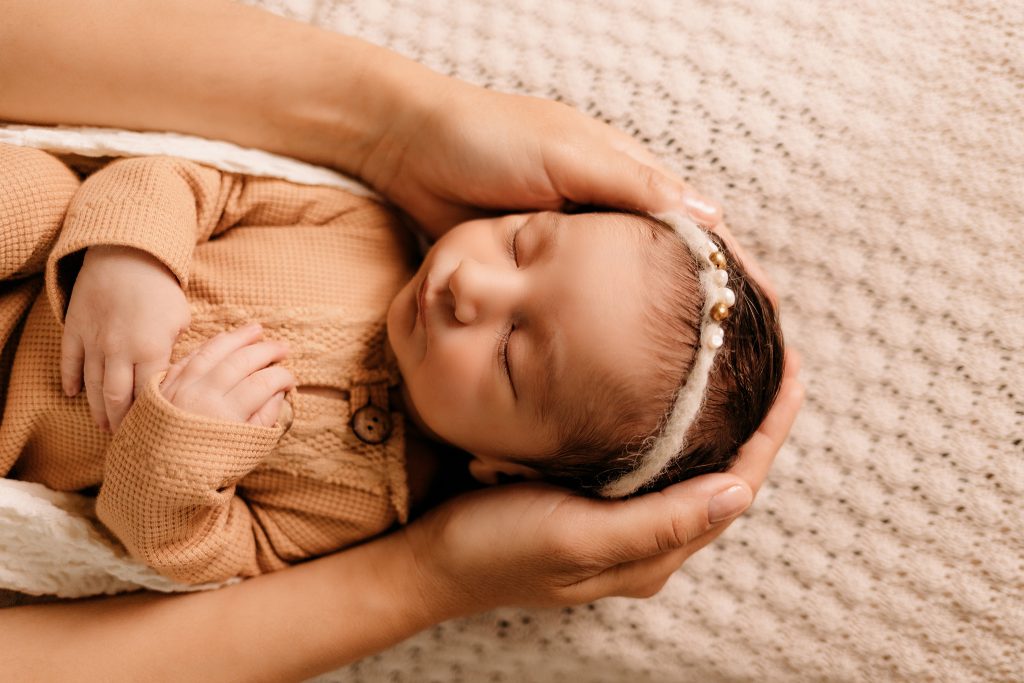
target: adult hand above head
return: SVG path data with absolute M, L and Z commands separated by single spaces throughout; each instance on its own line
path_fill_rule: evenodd
M 687 558 L 719 535 L 751 502 L 792 425 L 804 394 L 797 377 L 799 360 L 794 352 L 787 357 L 786 372 L 777 401 L 755 435 L 741 447 L 738 462 L 728 473 L 704 475 L 646 495 L 615 501 L 588 499 L 546 484 L 528 483 L 484 489 L 454 499 L 426 514 L 403 531 L 429 588 L 423 598 L 437 610 L 466 614 L 506 605 L 557 606 L 582 603 L 613 595 L 647 598 L 656 593 Z
M 719 221 L 721 209 L 656 162 L 652 154 L 633 138 L 560 102 L 527 96 L 501 93 L 443 77 L 424 84 L 433 94 L 422 99 L 430 104 L 395 113 L 395 123 L 368 155 L 357 173 L 394 202 L 435 238 L 455 224 L 491 211 L 559 209 L 568 202 L 656 212 L 682 207 L 698 222 L 712 226 Z
M 411 107 L 395 114 L 395 123 L 379 139 L 356 172 L 406 212 L 434 239 L 456 224 L 492 211 L 560 209 L 568 202 L 644 211 L 650 213 L 674 211 L 683 213 L 722 236 L 753 277 L 777 305 L 776 290 L 762 269 L 740 246 L 722 220 L 722 209 L 685 183 L 635 139 L 562 103 L 540 98 L 495 92 L 436 74 L 421 87 L 433 93 L 425 98 L 410 97 Z M 416 106 L 417 101 L 427 101 L 431 104 Z

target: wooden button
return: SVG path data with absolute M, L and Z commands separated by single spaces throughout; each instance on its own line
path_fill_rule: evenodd
M 352 418 L 351 425 L 357 437 L 365 443 L 378 444 L 386 440 L 391 435 L 392 427 L 390 415 L 384 410 L 373 404 L 369 404 L 356 411 Z

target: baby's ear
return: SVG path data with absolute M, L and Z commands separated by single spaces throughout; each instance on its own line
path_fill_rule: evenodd
M 470 474 L 478 481 L 484 484 L 492 485 L 505 482 L 498 480 L 503 475 L 528 479 L 541 479 L 541 474 L 532 468 L 514 463 L 489 460 L 485 461 L 473 456 L 469 463 Z

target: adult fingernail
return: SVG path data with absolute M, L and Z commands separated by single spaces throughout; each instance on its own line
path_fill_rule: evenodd
M 718 205 L 692 191 L 688 191 L 684 193 L 683 202 L 692 217 L 702 222 L 708 222 L 715 223 L 719 220 L 721 211 Z
M 736 484 L 716 494 L 711 500 L 709 504 L 708 516 L 711 523 L 717 523 L 734 517 L 748 508 L 752 499 L 751 492 L 747 487 Z

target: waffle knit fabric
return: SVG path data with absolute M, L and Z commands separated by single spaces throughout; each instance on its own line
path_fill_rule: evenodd
M 803 352 L 807 402 L 754 507 L 717 541 L 690 559 L 659 595 L 648 601 L 609 599 L 574 610 L 505 609 L 439 626 L 322 680 L 339 681 L 553 682 L 882 681 L 1021 681 L 1024 668 L 1024 362 L 1024 254 L 1021 225 L 1024 214 L 1024 5 L 993 0 L 919 2 L 766 0 L 516 0 L 264 0 L 268 9 L 387 46 L 451 75 L 498 89 L 561 99 L 636 136 L 671 167 L 725 206 L 729 227 L 773 277 L 779 291 L 786 341 Z
M 251 576 L 350 545 L 406 520 L 408 505 L 402 416 L 392 411 L 393 431 L 381 444 L 365 443 L 349 425 L 353 413 L 369 403 L 388 410 L 388 389 L 398 384 L 398 370 L 385 352 L 384 319 L 390 301 L 411 274 L 409 239 L 378 202 L 343 191 L 238 175 L 167 157 L 124 159 L 108 164 L 81 183 L 58 159 L 38 150 L 0 145 L 0 232 L 2 236 L 0 314 L 6 396 L 0 426 L 0 472 L 65 491 L 100 485 L 96 514 L 133 554 L 172 579 L 190 583 L 216 582 L 237 576 Z M 195 415 L 170 404 L 157 389 L 162 375 L 152 378 L 112 437 L 98 430 L 92 421 L 84 391 L 69 400 L 61 391 L 59 364 L 63 317 L 84 248 L 97 245 L 127 245 L 150 252 L 177 276 L 191 307 L 192 325 L 174 344 L 172 362 L 219 332 L 256 320 L 264 325 L 265 338 L 285 340 L 291 349 L 285 364 L 295 375 L 298 387 L 289 393 L 283 421 L 265 427 Z M 328 391 L 305 392 L 307 385 Z

